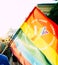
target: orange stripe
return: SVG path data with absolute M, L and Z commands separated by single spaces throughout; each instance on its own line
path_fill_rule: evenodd
M 30 25 L 29 27 L 29 23 L 28 25 L 26 21 L 23 25 L 22 27 L 21 25 L 21 28 L 28 37 L 30 39 L 33 41 L 37 38 L 38 38 L 37 42 L 39 39 L 38 35 L 39 37 L 40 35 L 41 28 L 37 31 L 37 35 L 34 35 L 34 30 Z M 52 45 L 51 46 L 57 53 L 57 38 L 50 33 L 49 31 L 49 34 L 45 35 L 43 35 L 41 36 L 44 41 L 48 44 L 50 44 L 51 41 L 53 38 L 54 37 L 55 38 L 54 42 L 51 43 Z M 26 27 L 27 27 L 27 28 L 26 29 Z

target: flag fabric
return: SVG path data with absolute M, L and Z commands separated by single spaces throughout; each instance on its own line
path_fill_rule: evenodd
M 22 25 L 18 30 L 15 35 L 14 35 L 12 40 L 14 41 L 11 43 L 11 49 L 13 53 L 22 64 L 23 65 L 58 65 L 58 34 L 57 30 L 58 32 L 58 27 L 56 23 L 55 23 L 47 17 L 40 11 L 38 7 L 34 7 L 34 8 L 27 18 Z

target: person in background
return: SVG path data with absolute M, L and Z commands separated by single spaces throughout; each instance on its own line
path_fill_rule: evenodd
M 0 54 L 0 65 L 10 65 L 8 59 L 8 57 L 2 54 Z

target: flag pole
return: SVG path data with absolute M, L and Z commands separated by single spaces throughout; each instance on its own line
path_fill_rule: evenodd
M 2 52 L 0 53 L 3 54 L 5 52 L 8 47 L 10 47 L 13 41 L 16 37 L 20 30 L 20 28 L 19 28 L 16 33 L 15 33 L 10 41 L 6 46 Z

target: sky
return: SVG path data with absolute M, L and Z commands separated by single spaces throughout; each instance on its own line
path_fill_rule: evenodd
M 2 37 L 8 32 L 10 28 L 17 29 L 20 27 L 26 18 L 35 6 L 40 3 L 46 2 L 50 3 L 48 2 L 52 2 L 52 0 L 0 0 L 0 37 Z

